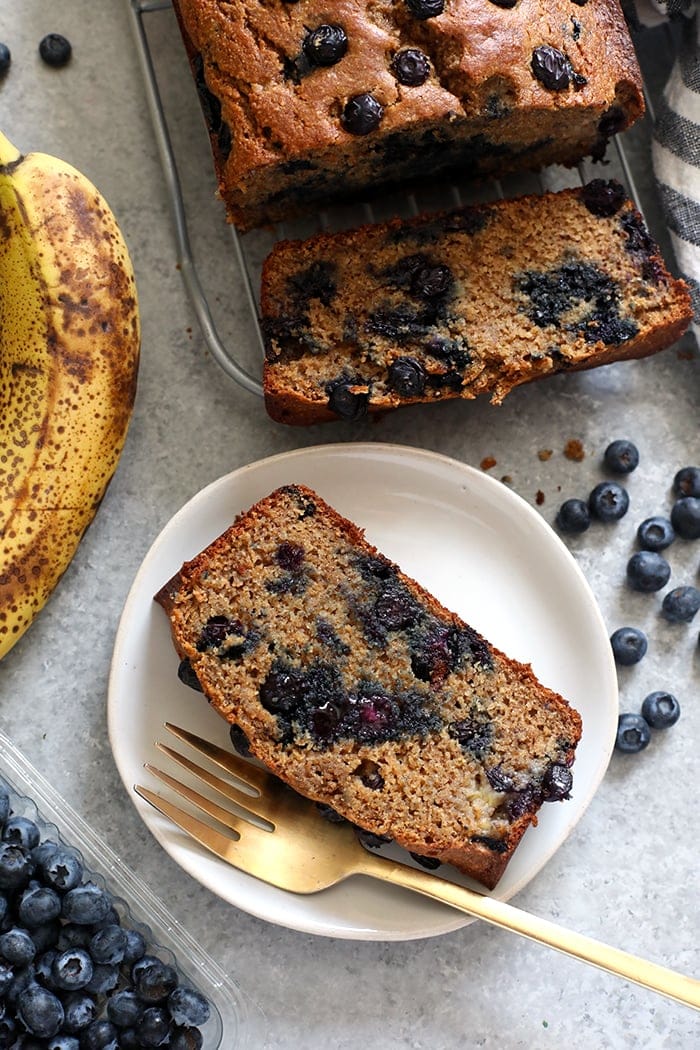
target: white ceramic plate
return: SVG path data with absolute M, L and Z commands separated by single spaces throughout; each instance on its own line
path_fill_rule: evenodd
M 188 560 L 224 530 L 237 514 L 282 484 L 304 483 L 365 529 L 367 538 L 505 653 L 531 665 L 542 682 L 566 696 L 582 715 L 584 728 L 575 763 L 572 799 L 543 806 L 537 827 L 528 829 L 494 895 L 506 900 L 535 875 L 579 820 L 606 770 L 614 741 L 618 706 L 616 674 L 607 632 L 590 589 L 570 553 L 536 511 L 500 482 L 447 457 L 407 447 L 378 444 L 338 444 L 303 449 L 262 460 L 221 478 L 196 495 L 166 525 L 144 560 L 127 599 L 116 639 L 109 686 L 108 717 L 111 746 L 121 777 L 143 820 L 172 858 L 201 883 L 227 901 L 256 916 L 300 931 L 346 938 L 396 940 L 430 936 L 454 930 L 471 921 L 467 916 L 411 893 L 358 876 L 314 896 L 291 895 L 231 868 L 190 840 L 133 792 L 135 782 L 158 786 L 143 768 L 145 762 L 159 762 L 153 741 L 164 736 L 161 726 L 166 719 L 228 746 L 228 726 L 197 693 L 180 683 L 166 617 L 152 596 Z

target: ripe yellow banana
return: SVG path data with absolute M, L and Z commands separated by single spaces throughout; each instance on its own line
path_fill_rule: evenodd
M 0 132 L 0 659 L 8 652 L 42 608 L 69 563 L 84 532 L 94 516 L 121 455 L 134 401 L 140 344 L 140 325 L 134 276 L 128 250 L 114 216 L 103 197 L 84 175 L 60 159 L 39 153 L 23 156 Z

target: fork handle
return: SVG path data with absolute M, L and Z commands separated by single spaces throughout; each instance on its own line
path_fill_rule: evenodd
M 401 864 L 368 854 L 359 861 L 357 872 L 392 883 L 425 895 L 502 928 L 521 935 L 671 998 L 682 1004 L 700 1009 L 700 981 L 645 960 L 517 908 L 507 903 Z

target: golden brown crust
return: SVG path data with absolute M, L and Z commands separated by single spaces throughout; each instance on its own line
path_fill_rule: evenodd
M 264 263 L 261 286 L 261 312 L 267 347 L 263 378 L 267 411 L 278 422 L 303 425 L 339 418 L 329 405 L 329 387 L 342 377 L 364 398 L 363 412 L 379 413 L 407 404 L 457 398 L 472 399 L 486 393 L 497 404 L 516 386 L 563 371 L 579 370 L 655 354 L 679 339 L 693 317 L 687 285 L 669 273 L 636 208 L 617 184 L 596 182 L 585 187 L 506 200 L 408 220 L 397 219 L 335 234 L 320 234 L 305 241 L 279 241 Z M 416 259 L 448 267 L 451 285 L 439 310 L 426 320 L 426 305 L 406 282 L 405 267 Z M 424 387 L 411 395 L 391 384 L 391 366 L 400 358 L 417 360 L 426 372 Z M 577 268 L 571 301 L 548 317 L 542 315 L 556 294 L 557 274 L 568 273 Z M 447 364 L 430 350 L 436 339 L 457 341 L 463 350 L 463 367 Z M 612 215 L 593 211 L 596 192 L 617 194 Z M 526 288 L 528 279 L 541 290 L 548 280 L 554 288 L 537 301 Z M 328 273 L 325 286 L 314 288 L 314 274 Z M 400 319 L 418 317 L 415 335 Z M 395 323 L 400 321 L 394 338 L 385 321 Z M 456 382 L 442 380 L 457 370 Z
M 485 0 L 447 0 L 442 15 L 424 20 L 414 17 L 406 3 L 389 0 L 306 0 L 291 5 L 280 0 L 175 0 L 175 7 L 207 115 L 220 191 L 230 217 L 242 230 L 286 219 L 318 201 L 375 189 L 380 184 L 457 168 L 461 174 L 537 169 L 554 162 L 572 165 L 588 154 L 601 155 L 609 135 L 633 123 L 643 111 L 641 82 L 635 53 L 617 0 L 593 0 L 572 7 L 571 0 L 519 0 L 510 10 Z M 347 35 L 348 51 L 337 63 L 323 67 L 304 66 L 303 47 L 308 31 L 325 22 L 341 26 Z M 378 129 L 357 137 L 345 130 L 340 116 L 348 98 L 369 91 L 384 109 Z M 569 60 L 573 79 L 561 90 L 543 84 L 532 72 L 532 51 L 541 46 L 554 47 Z M 431 72 L 423 84 L 404 86 L 391 71 L 392 56 L 410 46 L 429 56 Z M 431 165 L 421 168 L 420 156 L 429 150 Z
M 429 686 L 407 660 L 398 631 L 370 644 L 356 618 L 359 607 L 374 594 L 353 576 L 357 559 L 384 560 L 359 529 L 303 485 L 293 485 L 276 491 L 239 517 L 227 531 L 181 569 L 155 596 L 169 616 L 174 643 L 180 657 L 189 661 L 211 706 L 246 733 L 253 754 L 298 792 L 327 805 L 372 834 L 388 835 L 411 852 L 440 858 L 489 886 L 494 886 L 541 803 L 537 786 L 532 799 L 522 792 L 539 783 L 552 762 L 570 766 L 581 731 L 581 719 L 558 694 L 540 684 L 529 666 L 515 662 L 493 647 L 395 566 L 385 574 L 420 606 L 422 622 L 443 625 L 444 631 L 467 632 L 474 650 L 461 671 L 457 664 L 432 676 Z M 285 653 L 290 667 L 334 666 L 345 682 L 373 681 L 372 690 L 396 689 L 399 681 L 420 692 L 436 716 L 430 727 L 387 738 L 341 734 L 328 745 L 303 729 L 293 731 L 261 698 L 260 689 Z M 256 647 L 236 662 L 203 644 L 202 630 L 217 616 L 236 620 L 237 645 L 255 635 Z M 485 766 L 458 741 L 450 727 L 475 714 L 483 703 L 489 708 L 489 759 Z M 308 574 L 304 589 L 280 590 L 281 578 L 276 561 L 280 541 L 303 546 Z M 367 770 L 382 772 L 382 790 L 375 790 L 362 779 Z M 319 609 L 335 629 L 322 640 L 318 633 Z M 508 768 L 519 790 L 498 787 L 497 779 Z M 526 803 L 503 817 L 503 807 L 525 799 Z M 313 517 L 299 516 L 298 507 L 314 505 Z M 490 761 L 491 780 L 484 773 Z

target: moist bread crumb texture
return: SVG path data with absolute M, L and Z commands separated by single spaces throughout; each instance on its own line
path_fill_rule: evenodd
M 673 344 L 684 332 L 693 314 L 686 284 L 670 275 L 635 206 L 616 181 L 595 180 L 582 187 L 461 208 L 451 212 L 377 224 L 300 241 L 279 241 L 265 262 L 262 275 L 261 320 L 266 347 L 263 381 L 267 411 L 277 421 L 295 425 L 354 418 L 408 404 L 487 394 L 498 404 L 517 385 L 560 372 L 647 356 Z
M 569 798 L 575 749 L 581 733 L 581 719 L 562 697 L 539 683 L 529 666 L 510 660 L 364 540 L 363 532 L 303 485 L 288 485 L 257 503 L 155 595 L 169 617 L 182 680 L 202 690 L 213 707 L 246 737 L 252 753 L 293 788 L 383 840 L 388 837 L 418 856 L 446 862 L 493 888 L 521 838 L 544 802 Z
M 462 179 L 485 174 L 538 169 L 553 162 L 574 166 L 583 156 L 602 157 L 609 138 L 635 121 L 643 111 L 641 80 L 634 50 L 618 0 L 298 0 L 173 0 L 208 127 L 220 192 L 229 217 L 242 230 L 284 220 L 319 203 L 369 193 L 383 186 L 453 171 Z

